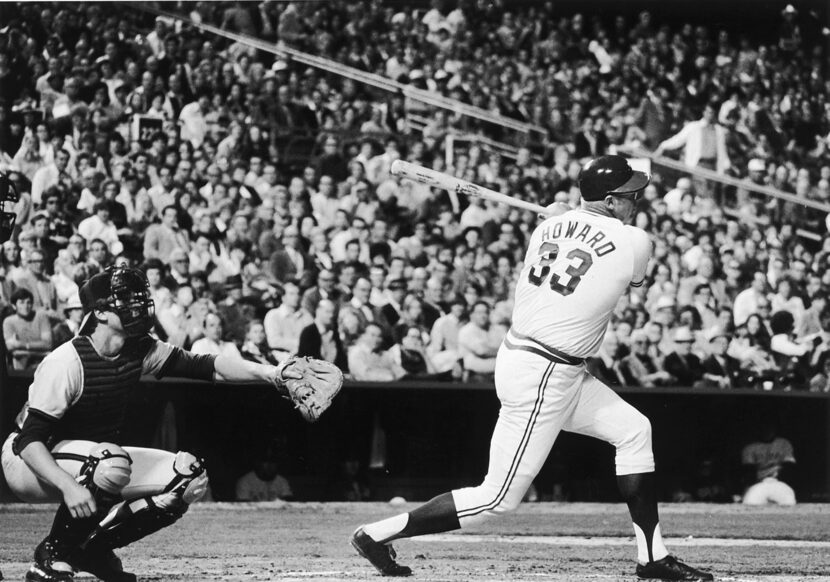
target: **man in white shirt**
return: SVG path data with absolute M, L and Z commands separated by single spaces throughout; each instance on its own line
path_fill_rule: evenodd
M 179 115 L 179 121 L 181 128 L 181 139 L 190 141 L 195 148 L 201 147 L 209 128 L 206 120 L 206 116 L 210 111 L 210 95 L 206 92 L 201 92 L 196 101 L 189 103 L 183 107 Z
M 380 349 L 382 342 L 382 331 L 379 325 L 373 323 L 369 323 L 363 333 L 355 344 L 348 349 L 349 370 L 355 380 L 370 381 L 393 381 L 401 378 L 406 375 L 406 371 L 397 363 L 390 351 Z
M 43 193 L 50 187 L 65 181 L 71 187 L 73 178 L 70 173 L 69 163 L 71 155 L 67 150 L 61 149 L 56 153 L 55 162 L 38 169 L 35 173 L 32 180 L 31 192 L 32 202 L 38 206 L 41 204 Z
M 121 253 L 123 249 L 123 245 L 120 241 L 118 235 L 118 231 L 114 223 L 110 219 L 110 202 L 106 200 L 100 200 L 93 208 L 95 214 L 81 221 L 78 227 L 78 233 L 90 244 L 93 240 L 98 239 L 104 242 L 113 256 L 117 255 Z
M 472 306 L 470 314 L 470 321 L 461 328 L 458 333 L 458 348 L 469 381 L 480 382 L 493 382 L 498 345 L 492 345 L 491 338 L 489 333 L 490 305 L 481 300 Z
M 750 287 L 740 292 L 736 297 L 733 306 L 733 319 L 736 327 L 743 325 L 751 314 L 758 312 L 758 304 L 762 298 L 766 298 L 768 287 L 766 277 L 763 273 L 757 272 L 753 274 L 753 279 Z
M 192 347 L 191 352 L 195 354 L 201 354 L 220 355 L 242 359 L 242 357 L 237 347 L 233 342 L 222 341 L 223 328 L 223 324 L 219 315 L 215 313 L 208 313 L 204 322 L 204 329 L 205 337 L 194 342 Z
M 264 319 L 264 326 L 267 340 L 272 354 L 280 363 L 291 354 L 296 354 L 298 350 L 300 334 L 302 329 L 314 322 L 310 313 L 300 308 L 300 289 L 294 282 L 288 282 L 283 285 L 282 302 L 280 306 L 268 311 Z

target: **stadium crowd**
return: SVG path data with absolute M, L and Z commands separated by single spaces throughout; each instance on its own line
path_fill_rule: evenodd
M 491 382 L 497 349 L 510 324 L 512 289 L 522 266 L 524 241 L 539 221 L 535 214 L 475 199 L 461 200 L 389 174 L 396 158 L 420 163 L 530 201 L 578 203 L 577 174 L 584 160 L 628 145 L 681 154 L 686 163 L 747 181 L 748 189 L 729 188 L 657 169 L 634 220 L 653 236 L 655 250 L 647 285 L 621 301 L 600 353 L 589 362 L 597 375 L 613 385 L 830 390 L 830 246 L 826 213 L 753 193 L 748 184 L 768 185 L 815 202 L 830 203 L 830 86 L 822 43 L 805 43 L 811 26 L 793 6 L 784 8 L 776 38 L 766 44 L 731 30 L 659 22 L 647 11 L 635 19 L 556 14 L 553 3 L 526 3 L 509 10 L 500 2 L 461 1 L 408 11 L 379 1 L 312 3 L 195 3 L 189 19 L 275 41 L 537 125 L 542 131 L 516 136 L 480 121 L 391 95 L 202 32 L 194 26 L 105 3 L 7 5 L 0 37 L 0 169 L 10 174 L 19 191 L 18 228 L 0 255 L 0 298 L 5 342 L 13 369 L 33 368 L 50 349 L 74 336 L 80 321 L 79 284 L 110 264 L 139 266 L 147 275 L 156 306 L 157 336 L 200 353 L 231 353 L 254 360 L 276 362 L 293 352 L 334 361 L 355 380 L 423 379 Z M 478 134 L 515 144 L 515 155 L 477 144 L 445 154 L 445 136 Z

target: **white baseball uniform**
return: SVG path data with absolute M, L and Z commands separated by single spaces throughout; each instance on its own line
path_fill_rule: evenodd
M 516 291 L 512 325 L 498 353 L 495 374 L 496 389 L 502 406 L 492 438 L 488 474 L 480 486 L 452 491 L 462 528 L 479 522 L 487 517 L 515 509 L 540 470 L 561 430 L 592 436 L 616 446 L 616 474 L 623 475 L 654 471 L 649 420 L 587 371 L 583 360 L 597 352 L 616 304 L 629 285 L 642 285 L 652 245 L 645 232 L 614 218 L 579 209 L 546 219 L 533 231 Z

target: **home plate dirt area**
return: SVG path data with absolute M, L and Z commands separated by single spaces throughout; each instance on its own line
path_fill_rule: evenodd
M 275 503 L 248 504 L 200 503 L 174 526 L 120 551 L 126 570 L 138 573 L 139 580 L 212 581 L 298 581 L 381 580 L 373 568 L 353 551 L 347 540 L 357 525 L 416 507 L 415 503 L 395 507 L 382 503 Z M 515 513 L 471 530 L 397 541 L 398 562 L 413 567 L 412 580 L 441 581 L 635 581 L 636 544 L 624 504 L 538 503 L 524 505 Z M 739 505 L 661 504 L 661 526 L 669 549 L 687 563 L 713 571 L 717 580 L 736 582 L 809 582 L 830 579 L 830 505 L 807 504 L 789 508 L 752 508 Z M 6 580 L 23 581 L 33 549 L 51 525 L 53 506 L 0 505 L 0 567 Z M 80 574 L 78 580 L 94 579 Z

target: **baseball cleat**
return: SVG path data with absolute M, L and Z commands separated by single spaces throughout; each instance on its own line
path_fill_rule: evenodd
M 641 579 L 653 579 L 669 581 L 681 581 L 704 582 L 713 581 L 714 578 L 712 574 L 694 568 L 685 564 L 672 555 L 668 555 L 662 559 L 653 561 L 646 564 L 638 564 L 636 568 L 636 575 Z
M 121 560 L 117 556 L 112 550 L 87 550 L 79 550 L 71 557 L 70 562 L 76 571 L 82 571 L 92 574 L 104 582 L 137 582 L 137 576 L 131 573 L 124 572 Z
M 34 563 L 27 572 L 25 578 L 26 582 L 72 582 L 74 579 L 74 572 L 72 567 L 68 562 L 64 552 L 58 546 L 54 541 L 47 537 L 36 547 L 34 555 Z
M 350 543 L 360 555 L 366 559 L 384 576 L 401 577 L 409 576 L 413 573 L 410 567 L 400 565 L 395 561 L 396 555 L 391 545 L 377 542 L 364 532 L 363 528 L 359 527 L 353 534 L 350 539 Z

